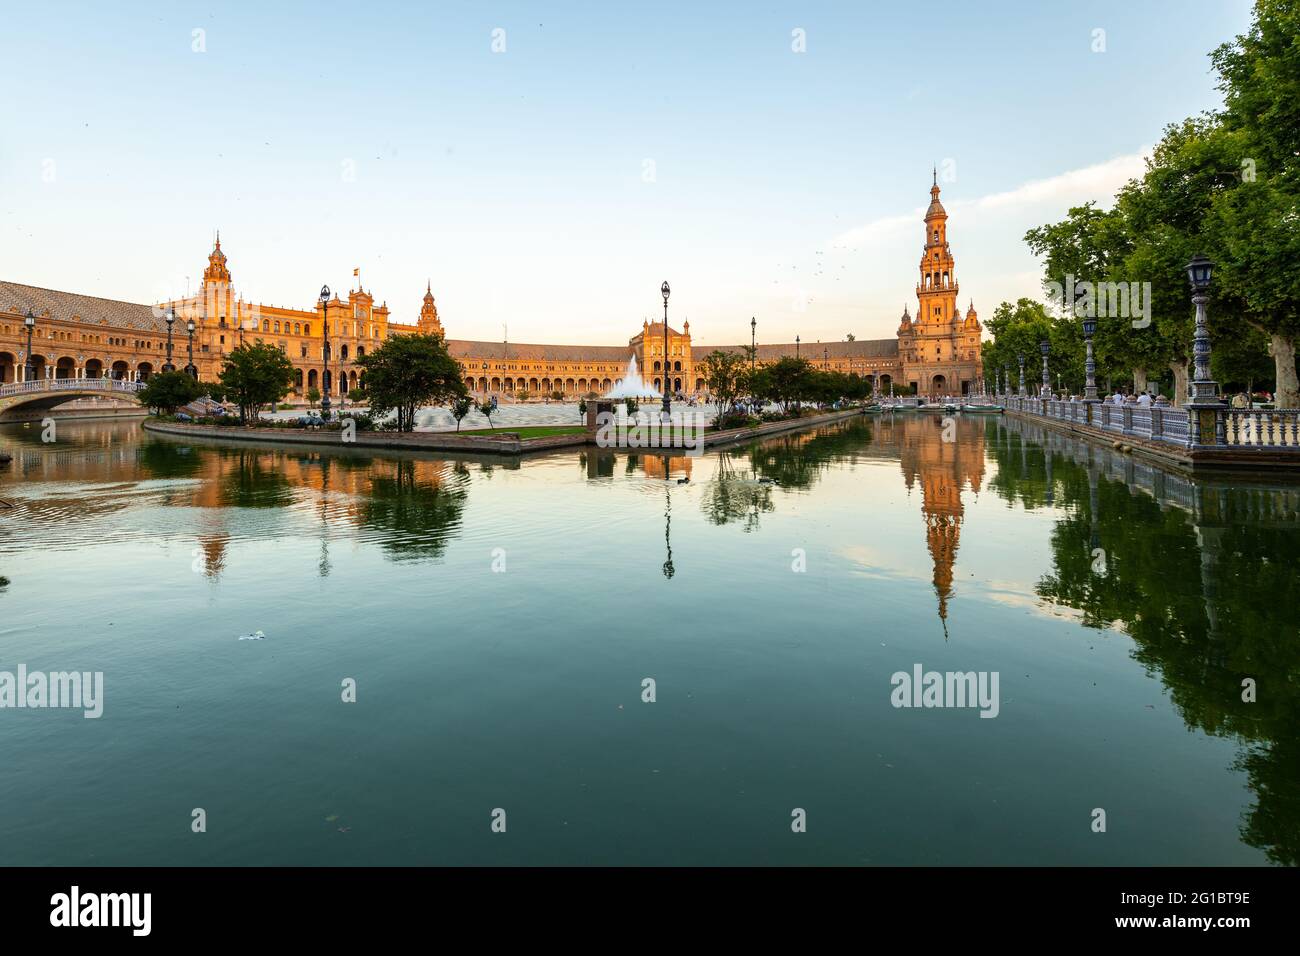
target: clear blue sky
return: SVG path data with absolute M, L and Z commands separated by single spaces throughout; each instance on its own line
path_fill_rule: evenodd
M 520 341 L 622 343 L 660 310 L 659 282 L 672 282 L 672 322 L 689 316 L 697 343 L 747 340 L 750 315 L 758 315 L 760 342 L 890 336 L 914 293 L 932 163 L 945 164 L 942 184 L 961 289 L 986 318 L 1000 299 L 1037 292 L 1038 266 L 1020 241 L 1025 228 L 1060 217 L 1071 204 L 1111 195 L 1167 124 L 1218 104 L 1207 52 L 1249 26 L 1247 0 L 935 3 L 221 3 L 14 4 L 6 10 L 0 90 L 0 278 L 138 302 L 167 296 L 197 282 L 218 226 L 237 288 L 254 301 L 309 308 L 321 283 L 346 290 L 355 267 L 397 320 L 414 321 L 428 277 L 450 336 Z M 794 29 L 806 31 L 806 53 L 792 51 Z M 1096 28 L 1105 29 L 1105 52 L 1092 52 Z M 505 52 L 493 52 L 493 30 L 504 29 Z M 206 52 L 192 50 L 200 28 Z

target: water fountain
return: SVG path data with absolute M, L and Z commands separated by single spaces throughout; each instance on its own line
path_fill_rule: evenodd
M 620 383 L 613 386 L 603 398 L 612 399 L 641 398 L 650 398 L 657 399 L 662 398 L 662 394 L 644 381 L 639 373 L 635 354 L 630 359 L 625 375 Z

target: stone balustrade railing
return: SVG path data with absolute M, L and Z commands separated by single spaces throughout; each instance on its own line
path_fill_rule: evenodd
M 1300 409 L 1247 409 L 1228 406 L 1199 406 L 1192 408 L 1167 405 L 1143 405 L 1046 399 L 1028 396 L 1006 395 L 1001 400 L 1006 410 L 1032 416 L 1061 420 L 1115 434 L 1185 447 L 1219 446 L 1245 448 L 1300 450 Z
M 0 398 L 16 395 L 67 390 L 72 391 L 96 391 L 126 393 L 134 393 L 144 387 L 144 382 L 131 381 L 105 378 L 52 378 L 13 383 L 0 386 Z

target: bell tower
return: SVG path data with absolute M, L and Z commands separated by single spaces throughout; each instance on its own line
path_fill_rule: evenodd
M 434 298 L 431 291 L 431 282 L 428 282 L 417 325 L 420 333 L 444 336 L 444 330 L 439 318 Z
M 957 299 L 959 287 L 955 277 L 955 265 L 946 233 L 947 213 L 940 201 L 936 170 L 931 191 L 931 201 L 925 215 L 926 233 L 920 267 L 920 280 L 917 287 L 919 305 L 917 319 L 922 333 L 929 334 L 954 325 L 959 314 Z

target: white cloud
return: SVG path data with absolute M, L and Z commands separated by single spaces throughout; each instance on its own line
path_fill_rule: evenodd
M 1119 156 L 1101 163 L 1065 172 L 1049 178 L 1029 181 L 1011 190 L 987 195 L 971 200 L 949 200 L 946 205 L 952 210 L 970 209 L 1001 210 L 1046 204 L 1076 205 L 1092 199 L 1107 207 L 1118 190 L 1130 179 L 1141 175 L 1149 148 L 1144 148 L 1138 152 Z M 916 207 L 910 213 L 884 217 L 850 229 L 832 240 L 833 245 L 854 247 L 873 242 L 890 240 L 907 229 L 915 230 L 924 217 L 924 207 Z
M 1141 176 L 1144 170 L 1144 160 L 1150 149 L 1145 148 L 1137 153 L 1119 156 L 1105 162 L 1060 174 L 1046 179 L 1030 181 L 1012 190 L 988 195 L 966 204 L 981 209 L 987 209 L 1057 202 L 1075 203 L 1093 199 L 1107 206 L 1117 191 L 1130 179 Z

